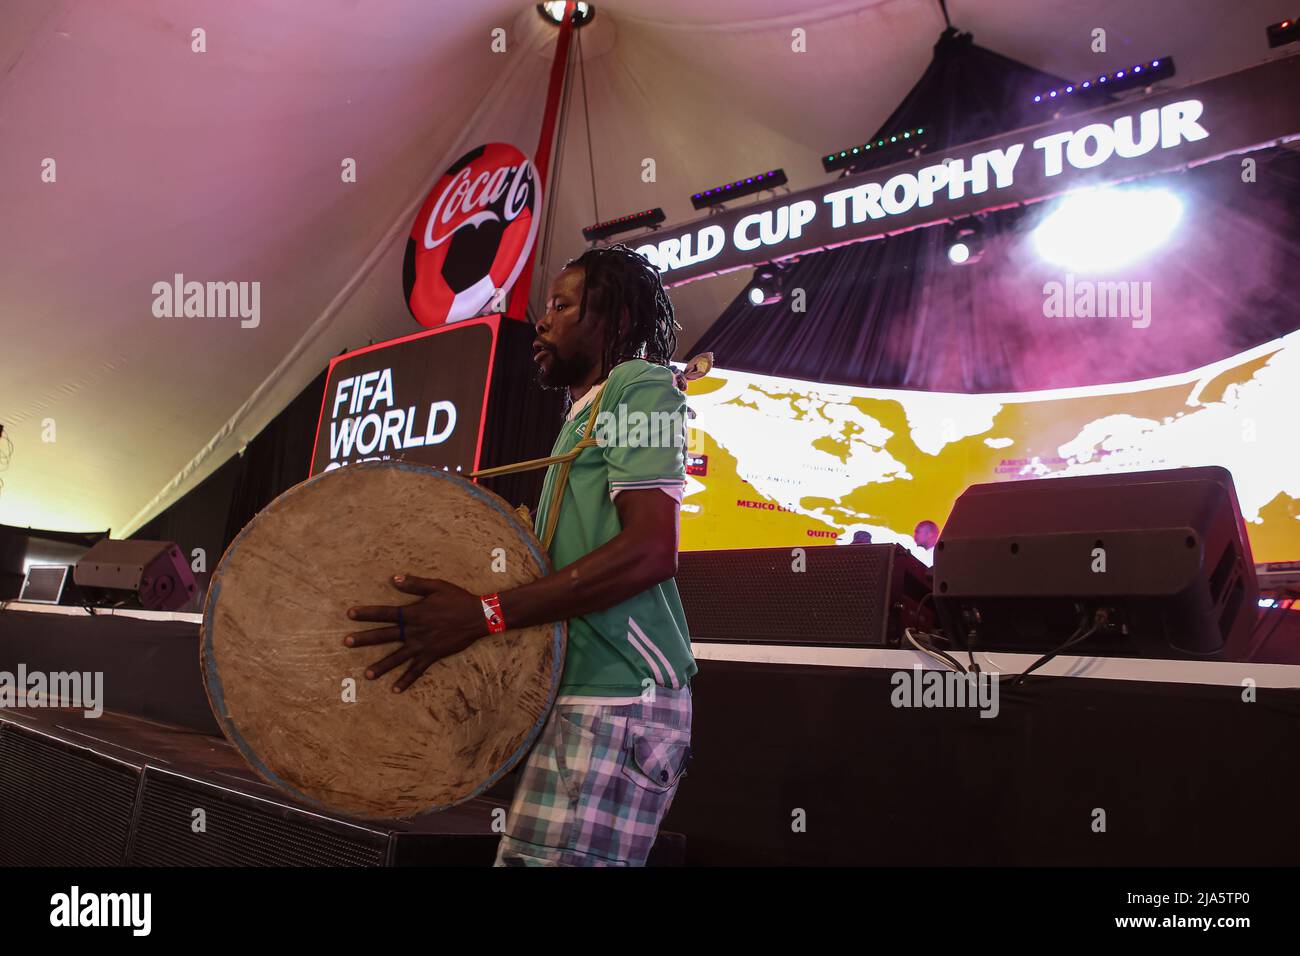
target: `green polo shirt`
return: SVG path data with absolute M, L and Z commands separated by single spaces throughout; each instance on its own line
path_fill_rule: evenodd
M 672 370 L 637 359 L 621 363 L 611 371 L 599 393 L 600 407 L 594 434 L 602 444 L 585 448 L 572 463 L 549 553 L 557 572 L 606 543 L 622 531 L 614 496 L 624 490 L 659 488 L 680 500 L 685 477 L 686 397 L 675 386 Z M 629 697 L 642 695 L 648 684 L 676 689 L 685 688 L 698 669 L 691 653 L 687 624 L 675 582 L 671 578 L 611 608 L 571 619 L 560 696 Z M 553 448 L 553 456 L 570 451 L 583 436 L 593 407 L 585 395 L 563 426 Z M 543 535 L 559 466 L 547 470 L 535 523 L 538 536 Z

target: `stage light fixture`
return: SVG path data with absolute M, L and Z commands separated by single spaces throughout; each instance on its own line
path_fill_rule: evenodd
M 666 217 L 662 209 L 658 207 L 584 227 L 583 234 L 588 241 L 597 241 L 619 233 L 656 226 L 664 222 Z
M 787 183 L 786 175 L 782 169 L 775 169 L 694 194 L 691 201 L 696 210 L 718 205 L 733 199 L 776 188 Z
M 537 4 L 538 13 L 548 22 L 557 26 L 562 22 L 565 6 L 564 0 L 548 0 Z M 573 19 L 574 28 L 584 26 L 591 21 L 594 16 L 594 5 L 586 2 L 577 2 Z
M 823 167 L 826 172 L 886 164 L 892 161 L 901 160 L 906 153 L 919 151 L 929 144 L 926 137 L 927 127 L 917 127 L 903 130 L 822 156 Z
M 1089 99 L 1100 94 L 1113 94 L 1124 90 L 1148 85 L 1175 75 L 1175 65 L 1172 57 L 1161 57 L 1107 74 L 1103 74 L 1080 81 L 1034 94 L 1031 101 L 1036 104 L 1053 103 L 1068 99 Z
M 954 265 L 970 265 L 979 262 L 984 255 L 983 232 L 982 224 L 976 217 L 969 217 L 953 223 L 949 228 L 947 254 L 949 261 Z
M 747 290 L 748 301 L 754 306 L 772 305 L 783 300 L 785 268 L 777 264 L 769 264 L 756 268 L 753 278 Z
M 1273 48 L 1285 45 L 1300 40 L 1300 19 L 1290 18 L 1268 26 L 1267 33 L 1269 47 Z
M 1073 272 L 1107 272 L 1136 262 L 1165 243 L 1181 220 L 1183 205 L 1179 197 L 1165 188 L 1110 187 L 1084 190 L 1064 197 L 1044 217 L 1032 233 L 1032 242 L 1038 255 L 1046 261 Z

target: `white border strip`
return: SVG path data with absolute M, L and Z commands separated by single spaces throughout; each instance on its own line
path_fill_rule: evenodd
M 1152 659 L 1060 656 L 1037 670 L 1034 674 L 1113 680 L 1231 686 L 1241 686 L 1242 681 L 1250 677 L 1258 687 L 1293 689 L 1300 688 L 1300 665 Z M 900 649 L 692 643 L 695 659 L 769 664 L 903 670 L 919 665 L 928 670 L 947 669 L 919 651 Z M 976 652 L 976 660 L 982 670 L 1010 674 L 1021 673 L 1039 658 L 1036 654 Z M 964 665 L 968 662 L 964 652 L 951 652 Z
M 1231 686 L 1239 686 L 1245 678 L 1253 679 L 1258 687 L 1300 689 L 1300 665 L 1203 661 L 1060 656 L 1037 670 L 1036 674 L 1097 679 Z M 918 664 L 929 670 L 946 669 L 925 655 L 912 650 L 885 648 L 856 648 L 791 645 L 732 644 L 692 642 L 695 659 L 788 665 L 891 669 L 909 669 Z M 1003 652 L 978 652 L 975 656 L 982 669 L 1007 674 L 1019 674 L 1036 660 L 1038 655 Z M 96 615 L 106 614 L 145 620 L 202 623 L 203 615 L 126 609 L 96 609 Z M 86 615 L 82 607 L 56 606 L 13 601 L 5 605 L 8 609 L 67 615 Z M 954 655 L 966 664 L 964 652 Z
M 116 616 L 155 621 L 177 621 L 201 624 L 204 616 L 199 613 L 165 612 L 140 609 L 110 608 L 94 608 L 95 616 Z M 4 609 L 43 613 L 82 616 L 88 616 L 85 609 L 80 606 L 50 605 L 13 600 L 15 601 L 3 602 Z M 1 618 L 4 610 L 0 610 Z

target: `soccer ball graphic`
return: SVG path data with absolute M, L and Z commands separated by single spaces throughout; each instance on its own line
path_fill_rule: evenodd
M 423 326 L 435 327 L 477 316 L 491 303 L 498 290 L 510 289 L 531 253 L 540 212 L 539 188 L 532 163 L 522 152 L 509 144 L 490 143 L 471 151 L 454 163 L 432 188 L 413 224 L 406 250 L 403 281 L 406 300 L 413 317 Z

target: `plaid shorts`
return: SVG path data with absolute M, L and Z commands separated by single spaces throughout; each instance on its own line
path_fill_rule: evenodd
M 496 857 L 497 866 L 643 866 L 674 796 L 689 756 L 692 703 L 689 688 L 677 690 L 656 686 L 653 701 L 614 705 L 557 703 L 524 766 Z

